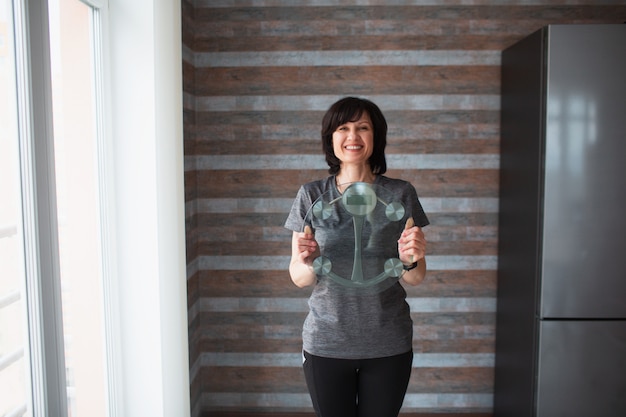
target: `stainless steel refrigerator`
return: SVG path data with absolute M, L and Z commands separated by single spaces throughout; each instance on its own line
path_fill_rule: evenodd
M 494 407 L 495 417 L 519 416 L 556 417 L 626 417 L 626 25 L 554 25 L 541 29 L 502 52 L 501 147 L 498 286 Z

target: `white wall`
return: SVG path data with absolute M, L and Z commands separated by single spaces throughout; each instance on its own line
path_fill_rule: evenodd
M 126 416 L 187 416 L 190 411 L 185 257 L 182 105 L 181 5 L 179 0 L 109 0 L 110 80 L 111 131 L 113 139 L 114 190 L 116 225 L 116 254 L 119 300 L 119 364 L 117 413 Z

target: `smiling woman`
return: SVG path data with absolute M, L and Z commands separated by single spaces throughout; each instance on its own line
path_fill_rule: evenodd
M 368 113 L 362 113 L 359 118 L 343 124 L 336 129 L 332 135 L 333 149 L 335 156 L 343 162 L 343 167 L 344 173 L 351 166 L 357 167 L 365 164 L 369 165 L 369 160 L 372 155 L 374 143 L 373 127 Z M 342 183 L 346 182 L 338 178 L 338 183 Z M 366 182 L 371 182 L 372 178 L 368 178 Z
M 318 417 L 335 415 L 369 417 L 398 416 L 409 382 L 413 361 L 412 332 L 413 325 L 406 299 L 407 294 L 399 281 L 400 277 L 406 284 L 416 285 L 422 282 L 426 273 L 426 241 L 421 228 L 429 223 L 413 186 L 406 181 L 385 177 L 386 166 L 385 153 L 387 123 L 378 106 L 366 99 L 348 97 L 335 102 L 325 114 L 322 123 L 322 141 L 331 177 L 304 184 L 299 190 L 285 225 L 292 233 L 292 252 L 289 270 L 293 282 L 299 287 L 314 286 L 309 301 L 310 312 L 304 322 L 303 337 L 304 374 L 314 408 Z M 351 279 L 344 279 L 330 271 L 345 258 L 352 258 L 342 275 L 351 270 Z M 384 269 L 385 273 L 372 280 L 364 279 L 364 269 Z M 384 206 L 392 210 L 383 209 L 387 216 L 375 215 L 376 209 Z M 311 212 L 322 221 L 315 222 L 308 216 Z M 382 195 L 374 186 L 386 191 Z M 367 258 L 369 268 L 363 266 Z M 395 220 L 389 223 L 385 217 Z
M 354 168 L 363 172 L 351 174 L 356 176 L 353 181 L 368 179 L 370 183 L 373 178 L 371 174 L 383 174 L 387 169 L 386 163 L 385 150 L 387 142 L 387 123 L 379 108 L 372 101 L 347 97 L 336 103 L 331 110 L 326 113 L 322 121 L 322 145 L 329 168 L 329 173 L 333 175 L 339 174 L 343 168 L 346 174 Z M 357 147 L 349 152 L 354 152 L 351 158 L 355 156 L 361 160 L 354 161 L 350 160 L 344 161 L 339 157 L 345 153 L 349 155 L 347 146 Z M 357 178 L 360 174 L 370 178 Z M 368 170 L 361 170 L 365 166 L 369 166 Z

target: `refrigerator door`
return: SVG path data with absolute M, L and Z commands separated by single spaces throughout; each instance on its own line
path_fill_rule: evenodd
M 543 205 L 544 214 L 543 231 L 541 299 L 540 314 L 541 318 L 626 318 L 626 180 L 626 53 L 626 25 L 570 25 L 549 27 L 547 54 L 547 73 L 545 155 Z
M 626 368 L 626 321 L 543 321 L 540 325 L 540 341 L 538 363 L 536 417 L 587 417 L 591 416 L 614 417 L 626 417 L 626 379 L 624 375 Z

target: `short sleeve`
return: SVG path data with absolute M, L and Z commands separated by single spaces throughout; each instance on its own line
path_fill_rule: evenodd
M 420 202 L 416 191 L 414 187 L 409 183 L 407 183 L 408 187 L 408 191 L 406 194 L 408 197 L 407 206 L 410 207 L 409 211 L 416 225 L 420 227 L 424 227 L 430 224 L 426 214 Z
M 310 195 L 306 191 L 304 186 L 301 186 L 292 205 L 290 212 L 286 220 L 284 227 L 292 231 L 301 232 L 304 228 L 304 222 L 308 211 L 312 204 Z

